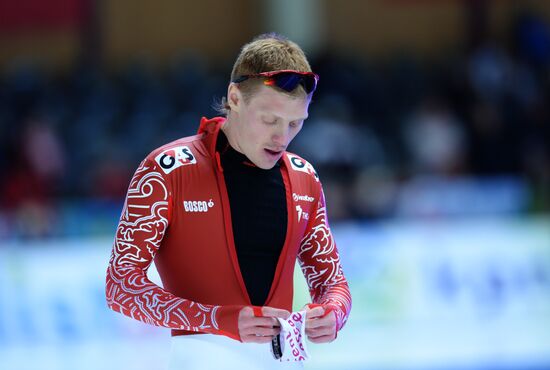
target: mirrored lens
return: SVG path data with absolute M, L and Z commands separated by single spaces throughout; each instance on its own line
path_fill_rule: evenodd
M 305 75 L 303 79 L 304 83 L 304 87 L 307 93 L 309 94 L 315 90 L 316 88 L 316 80 L 314 76 L 308 75 L 306 77 Z
M 276 81 L 276 85 L 280 88 L 290 92 L 294 90 L 300 82 L 301 80 L 301 76 L 296 74 L 288 73 L 282 73 L 280 74 L 275 76 Z
M 315 77 L 308 75 L 304 75 L 293 73 L 281 73 L 275 76 L 276 85 L 280 88 L 290 92 L 292 91 L 301 83 L 305 90 L 307 94 L 311 93 L 315 88 Z

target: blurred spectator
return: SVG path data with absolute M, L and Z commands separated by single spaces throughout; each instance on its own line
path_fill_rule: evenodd
M 38 119 L 31 119 L 26 126 L 24 134 L 22 148 L 24 152 L 24 156 L 29 165 L 31 170 L 41 181 L 44 187 L 48 188 L 51 195 L 53 195 L 56 181 L 63 176 L 65 165 L 65 154 L 57 135 L 47 121 Z
M 504 50 L 496 44 L 487 41 L 473 51 L 468 60 L 468 75 L 471 86 L 475 94 L 475 97 L 483 100 L 496 101 L 500 100 L 505 92 L 509 90 L 512 70 L 511 60 Z
M 2 204 L 8 208 L 13 208 L 19 204 L 28 202 L 41 203 L 50 202 L 58 193 L 57 186 L 65 172 L 65 153 L 57 135 L 47 121 L 37 118 L 32 118 L 23 124 L 23 132 L 18 144 L 13 146 L 9 166 L 10 175 L 3 181 Z
M 410 154 L 411 172 L 419 174 L 450 175 L 463 173 L 465 167 L 465 160 L 467 145 L 465 133 L 463 127 L 446 103 L 440 98 L 433 96 L 427 96 L 412 115 L 406 121 L 403 130 L 404 141 Z
M 14 227 L 23 235 L 32 236 L 45 236 L 50 235 L 55 221 L 54 200 L 60 195 L 58 187 L 65 172 L 65 153 L 57 135 L 50 123 L 42 118 L 32 117 L 22 125 L 21 139 L 11 149 L 11 159 L 8 166 L 9 174 L 2 183 L 1 190 L 2 197 L 0 202 L 13 216 L 15 223 Z

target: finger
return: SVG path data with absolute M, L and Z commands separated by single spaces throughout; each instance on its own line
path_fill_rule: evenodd
M 281 318 L 286 320 L 290 315 L 290 312 L 286 310 L 267 306 L 263 306 L 265 307 L 262 307 L 262 312 L 265 317 L 272 317 Z
M 254 316 L 252 307 L 248 306 L 244 306 L 239 312 L 239 318 L 244 317 L 252 317 Z
M 276 318 L 268 317 L 253 317 L 246 319 L 245 327 L 249 327 L 280 327 L 280 323 L 279 322 Z
M 315 327 L 327 326 L 331 327 L 336 325 L 336 316 L 332 314 L 331 316 L 330 312 L 332 311 L 328 311 L 326 315 L 320 317 L 310 318 L 306 318 L 306 327 L 317 328 Z
M 272 337 L 280 333 L 280 328 L 272 328 L 259 327 L 255 328 L 255 334 L 256 334 L 264 336 L 270 336 Z
M 308 319 L 312 318 L 321 317 L 324 315 L 325 311 L 323 307 L 316 307 L 314 308 L 309 310 L 306 314 L 306 318 Z
M 263 327 L 254 326 L 252 327 L 245 328 L 241 330 L 241 335 L 258 335 L 273 336 L 278 334 L 281 332 L 281 328 Z
M 305 326 L 306 324 L 306 329 L 313 329 L 325 326 L 328 326 L 328 323 L 322 319 L 318 318 L 317 319 L 307 320 L 306 321 Z
M 271 336 L 264 336 L 248 335 L 244 335 L 246 336 L 241 336 L 241 338 L 242 342 L 249 343 L 268 343 L 272 341 L 273 337 Z
M 314 329 L 306 329 L 305 332 L 308 337 L 310 337 L 314 338 L 326 335 L 330 335 L 334 333 L 336 328 L 332 327 L 328 327 L 324 326 L 326 327 L 322 327 Z
M 311 329 L 323 327 L 333 327 L 337 324 L 336 323 L 335 319 L 330 317 L 326 317 L 322 318 L 317 318 L 310 320 L 306 320 L 306 328 L 311 328 Z
M 308 340 L 314 343 L 327 343 L 331 342 L 335 339 L 333 335 L 324 335 L 324 336 L 313 338 L 308 337 Z
M 268 317 L 263 317 L 251 316 L 249 317 L 244 317 L 240 318 L 240 322 L 241 321 L 243 326 L 246 327 L 262 326 L 269 327 L 280 327 L 280 323 L 279 322 L 276 318 Z

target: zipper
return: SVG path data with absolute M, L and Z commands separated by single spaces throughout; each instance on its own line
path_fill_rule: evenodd
M 229 200 L 226 185 L 220 160 L 219 152 L 215 151 L 215 155 L 214 164 L 216 168 L 215 174 L 222 205 L 222 213 L 227 245 L 234 270 L 237 279 L 248 304 L 252 305 L 246 286 L 243 279 L 238 260 L 234 240 Z
M 294 217 L 293 206 L 292 192 L 290 178 L 289 174 L 287 170 L 286 162 L 283 161 L 285 167 L 281 166 L 281 172 L 285 188 L 287 215 L 287 223 L 286 234 L 284 244 L 279 257 L 270 290 L 265 303 L 268 303 L 272 298 L 280 282 L 280 278 L 285 264 L 293 234 Z M 293 274 L 291 277 L 291 289 L 293 286 Z M 294 264 L 291 269 L 294 270 Z M 294 259 L 293 263 L 295 263 Z

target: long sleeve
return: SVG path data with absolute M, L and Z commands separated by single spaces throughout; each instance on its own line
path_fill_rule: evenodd
M 242 306 L 220 306 L 203 304 L 175 296 L 168 291 L 151 282 L 147 276 L 147 271 L 161 245 L 163 237 L 169 225 L 171 202 L 171 194 L 169 185 L 153 161 L 146 159 L 140 164 L 131 181 L 117 229 L 106 278 L 106 299 L 109 308 L 137 320 L 154 325 L 174 329 L 205 332 L 224 335 L 240 341 L 237 327 L 238 313 Z
M 337 331 L 343 327 L 349 316 L 352 304 L 350 290 L 342 269 L 339 254 L 328 223 L 325 204 L 324 194 L 321 187 L 320 196 L 315 214 L 310 221 L 307 232 L 302 240 L 298 256 L 298 260 L 309 287 L 310 295 L 314 304 L 327 305 L 335 311 L 337 320 Z

